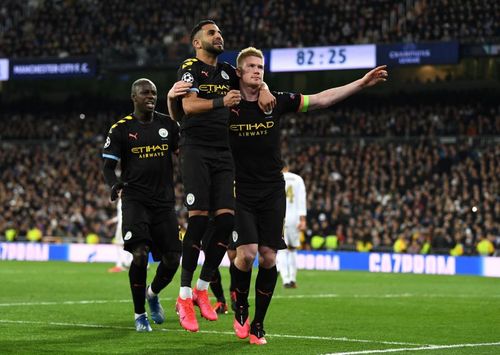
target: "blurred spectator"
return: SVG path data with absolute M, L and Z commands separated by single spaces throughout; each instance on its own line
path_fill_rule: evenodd
M 495 238 L 492 232 L 491 233 L 490 231 L 485 234 L 480 235 L 479 241 L 477 244 L 476 249 L 479 255 L 484 256 L 490 256 L 494 255 L 495 251 L 494 238 Z
M 354 250 L 370 244 L 373 251 L 391 251 L 398 236 L 405 233 L 408 253 L 447 253 L 461 243 L 465 255 L 476 253 L 476 246 L 486 231 L 492 244 L 498 243 L 500 227 L 500 146 L 484 133 L 499 134 L 500 120 L 498 105 L 481 101 L 475 106 L 464 100 L 455 106 L 436 97 L 434 102 L 405 103 L 397 97 L 390 100 L 401 104 L 379 102 L 377 109 L 361 108 L 356 104 L 339 106 L 337 111 L 324 111 L 319 115 L 290 116 L 285 121 L 283 150 L 291 163 L 291 168 L 303 177 L 308 191 L 308 221 L 304 248 L 310 248 L 312 236 L 318 235 L 319 249 Z M 16 228 L 19 237 L 25 237 L 32 226 L 38 226 L 44 236 L 67 237 L 67 241 L 85 242 L 85 236 L 92 232 L 99 235 L 101 242 L 110 241 L 115 231 L 104 223 L 115 214 L 115 207 L 109 202 L 100 171 L 100 153 L 104 139 L 101 134 L 121 113 L 110 111 L 88 112 L 83 120 L 77 113 L 60 113 L 47 110 L 40 113 L 0 114 L 1 151 L 0 190 L 0 234 L 4 235 L 7 229 Z M 182 203 L 183 188 L 176 173 L 176 207 L 181 225 L 185 225 L 185 209 Z M 487 131 L 478 130 L 480 136 L 466 137 L 465 122 L 489 122 Z M 451 132 L 451 138 L 443 141 L 438 138 L 447 130 L 430 129 L 436 120 L 425 117 L 441 117 L 438 121 L 447 123 L 439 127 L 464 127 Z M 400 132 L 409 132 L 420 124 L 423 137 L 406 136 Z M 370 137 L 364 136 L 369 122 L 381 122 Z M 400 121 L 397 133 L 392 133 L 394 117 L 403 117 L 408 114 L 410 118 Z M 333 140 L 328 127 L 336 123 L 342 133 Z M 357 120 L 358 115 L 364 115 L 364 120 Z
M 35 0 L 29 1 L 3 0 L 0 6 L 0 57 L 79 56 L 93 54 L 98 56 L 102 62 L 131 62 L 137 65 L 156 64 L 187 57 L 190 48 L 188 34 L 191 27 L 204 17 L 214 19 L 224 32 L 226 48 L 234 50 L 252 45 L 261 48 L 316 46 L 342 44 L 385 43 L 459 40 L 463 43 L 494 43 L 500 39 L 499 11 L 500 5 L 499 1 L 467 0 L 418 0 L 398 1 L 340 0 L 310 1 L 296 0 L 210 1 L 179 0 L 174 3 L 145 0 L 139 2 L 115 0 L 100 1 L 92 0 L 61 1 L 57 0 Z

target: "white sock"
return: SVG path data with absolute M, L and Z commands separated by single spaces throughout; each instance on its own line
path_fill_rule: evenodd
M 120 266 L 128 269 L 129 268 L 132 261 L 132 254 L 126 251 L 121 248 L 120 251 L 119 261 L 121 265 Z
M 277 259 L 278 266 L 281 276 L 283 284 L 289 283 L 290 282 L 289 278 L 288 265 L 288 251 L 286 250 L 278 250 Z
M 192 300 L 192 291 L 191 287 L 180 287 L 179 297 L 184 300 L 191 298 Z
M 205 281 L 200 279 L 197 280 L 196 289 L 202 291 L 208 290 L 210 282 Z
M 289 267 L 290 281 L 296 282 L 297 270 L 297 261 L 296 263 L 297 255 L 297 251 L 295 250 L 289 250 L 288 255 Z
M 157 294 L 152 291 L 151 285 L 148 285 L 146 292 L 147 299 L 148 298 L 149 298 L 157 296 Z
M 147 315 L 146 311 L 145 313 L 139 314 L 135 313 L 135 320 L 137 320 L 140 316 L 144 315 L 148 316 Z
M 122 261 L 121 256 L 122 250 L 123 252 L 122 246 L 116 245 L 117 255 L 115 267 L 122 267 Z

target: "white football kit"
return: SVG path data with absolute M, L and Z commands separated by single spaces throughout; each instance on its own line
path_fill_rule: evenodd
M 277 266 L 282 278 L 283 285 L 286 287 L 296 287 L 297 263 L 296 264 L 297 253 L 296 248 L 300 246 L 300 231 L 298 227 L 300 222 L 301 218 L 306 216 L 306 191 L 304 181 L 299 175 L 288 172 L 284 172 L 286 195 L 286 213 L 284 227 L 284 233 L 285 241 L 289 249 L 279 250 L 277 257 Z

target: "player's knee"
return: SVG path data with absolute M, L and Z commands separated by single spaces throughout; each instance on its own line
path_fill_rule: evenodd
M 269 269 L 275 266 L 276 264 L 276 258 L 271 258 L 259 257 L 259 266 L 264 268 Z
M 137 245 L 133 248 L 131 252 L 133 257 L 132 261 L 136 266 L 141 267 L 146 267 L 148 262 L 149 248 L 149 246 L 141 243 Z
M 237 253 L 236 250 L 230 249 L 228 249 L 227 252 L 228 257 L 231 262 L 233 262 L 236 257 Z
M 261 247 L 259 250 L 259 266 L 260 266 L 267 269 L 274 267 L 276 264 L 276 256 L 277 254 L 275 250 L 265 247 Z
M 162 255 L 162 262 L 168 270 L 169 269 L 175 269 L 179 266 L 181 257 L 181 253 L 177 252 L 169 252 L 164 255 Z
M 253 245 L 245 245 L 240 247 L 239 247 L 237 252 L 239 263 L 244 265 L 246 269 L 251 268 L 256 257 L 257 253 L 257 247 Z

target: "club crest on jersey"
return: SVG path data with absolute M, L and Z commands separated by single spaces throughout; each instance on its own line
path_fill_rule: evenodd
M 186 196 L 186 202 L 188 205 L 192 205 L 195 201 L 195 197 L 194 194 L 190 193 Z
M 187 72 L 183 74 L 181 80 L 188 83 L 192 83 L 194 82 L 194 78 L 190 72 Z
M 225 80 L 229 80 L 229 76 L 223 69 L 221 72 L 221 75 Z
M 133 232 L 129 231 L 125 234 L 124 239 L 125 241 L 130 240 L 132 237 L 132 233 Z
M 163 128 L 160 128 L 158 132 L 160 136 L 160 137 L 165 138 L 168 136 L 168 132 L 167 129 Z
M 104 147 L 105 149 L 109 147 L 111 143 L 111 140 L 109 136 L 108 136 L 104 145 Z
M 232 234 L 232 238 L 233 242 L 235 242 L 236 243 L 238 239 L 238 235 L 237 231 L 233 231 Z

